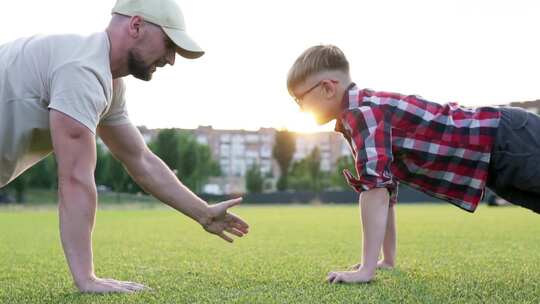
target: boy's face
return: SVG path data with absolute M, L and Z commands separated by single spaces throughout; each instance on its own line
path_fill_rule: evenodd
M 303 111 L 313 113 L 318 124 L 323 125 L 334 119 L 336 119 L 339 113 L 339 108 L 341 101 L 341 96 L 338 96 L 338 89 L 339 81 L 330 79 L 312 80 L 308 79 L 303 83 L 292 90 L 293 97 L 302 110 Z

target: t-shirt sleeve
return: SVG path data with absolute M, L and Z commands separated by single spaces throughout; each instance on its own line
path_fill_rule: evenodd
M 113 85 L 113 96 L 112 100 L 111 105 L 108 111 L 102 118 L 99 125 L 106 125 L 113 126 L 118 125 L 129 124 L 130 122 L 126 105 L 125 92 L 126 88 L 123 79 L 119 78 L 114 80 Z
M 51 80 L 50 102 L 48 108 L 56 110 L 65 114 L 76 120 L 88 128 L 95 134 L 98 123 L 101 115 L 107 106 L 106 87 L 95 72 L 88 68 L 74 65 L 69 65 L 60 68 L 53 73 Z
M 397 199 L 397 184 L 390 169 L 393 159 L 391 143 L 391 127 L 380 109 L 366 106 L 357 108 L 346 112 L 343 121 L 344 127 L 350 135 L 358 178 L 354 177 L 348 170 L 344 170 L 344 174 L 349 185 L 354 188 L 357 192 L 361 192 L 376 188 L 387 188 L 390 194 L 390 202 L 395 203 Z

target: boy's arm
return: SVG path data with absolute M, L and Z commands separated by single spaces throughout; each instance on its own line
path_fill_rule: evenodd
M 358 283 L 371 281 L 374 277 L 378 259 L 381 248 L 386 231 L 389 205 L 389 196 L 387 188 L 376 188 L 361 193 L 360 198 L 361 213 L 363 232 L 363 245 L 362 264 L 356 271 L 336 272 L 329 273 L 327 280 L 331 283 L 346 282 L 351 283 L 353 282 Z
M 388 215 L 387 220 L 386 231 L 382 245 L 383 259 L 379 260 L 376 268 L 392 268 L 395 266 L 396 256 L 396 247 L 397 235 L 395 217 L 395 209 L 393 204 L 390 204 L 388 210 Z M 361 268 L 362 263 L 357 264 L 353 265 L 348 270 L 355 271 Z
M 359 271 L 373 276 L 377 267 L 377 263 L 382 244 L 386 234 L 387 223 L 389 204 L 389 196 L 386 188 L 377 188 L 360 193 L 360 199 L 361 214 L 363 231 L 363 244 L 362 265 Z
M 378 268 L 391 268 L 395 266 L 396 256 L 396 252 L 397 234 L 396 227 L 395 206 L 392 204 L 390 204 L 388 210 L 388 215 L 387 220 L 386 231 L 382 247 L 383 254 L 383 258 L 378 264 Z

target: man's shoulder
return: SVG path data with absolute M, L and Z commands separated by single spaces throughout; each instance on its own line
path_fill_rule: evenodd
M 68 67 L 80 67 L 94 70 L 99 74 L 110 74 L 109 52 L 110 48 L 106 32 L 101 32 L 88 35 L 69 34 L 46 36 L 39 38 L 46 40 L 51 47 L 51 55 L 53 58 L 53 69 Z

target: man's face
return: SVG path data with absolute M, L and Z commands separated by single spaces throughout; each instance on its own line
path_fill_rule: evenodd
M 295 88 L 292 93 L 295 100 L 302 110 L 314 114 L 316 121 L 319 125 L 323 125 L 336 118 L 337 114 L 337 108 L 339 104 L 336 100 L 335 96 L 337 81 L 331 80 L 321 80 L 315 82 L 311 81 L 307 81 Z
M 136 78 L 146 81 L 151 80 L 152 74 L 156 71 L 157 67 L 162 67 L 167 64 L 174 65 L 176 51 L 175 51 L 176 47 L 160 27 L 145 21 L 144 32 L 135 44 L 128 52 L 128 65 L 129 73 Z

